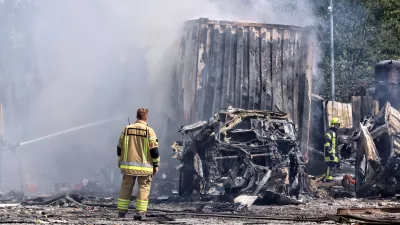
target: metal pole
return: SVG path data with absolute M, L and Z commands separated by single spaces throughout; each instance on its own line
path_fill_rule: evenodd
M 335 101 L 335 82 L 334 63 L 334 45 L 333 26 L 333 0 L 330 0 L 330 25 L 331 43 L 331 54 L 330 58 L 331 76 L 331 101 Z

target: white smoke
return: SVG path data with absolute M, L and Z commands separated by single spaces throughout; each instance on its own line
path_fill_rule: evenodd
M 165 124 L 162 119 L 153 117 L 162 115 L 162 110 L 169 111 L 169 95 L 173 68 L 177 53 L 176 43 L 179 43 L 181 24 L 186 20 L 204 17 L 216 20 L 248 20 L 267 23 L 279 23 L 295 25 L 312 25 L 313 17 L 307 0 L 290 1 L 272 0 L 221 0 L 217 1 L 205 0 L 36 0 L 29 3 L 30 17 L 19 15 L 20 21 L 33 25 L 27 30 L 21 30 L 31 37 L 32 52 L 25 52 L 30 56 L 40 83 L 34 90 L 27 102 L 19 102 L 20 110 L 24 110 L 26 116 L 8 123 L 9 132 L 15 135 L 14 139 L 24 141 L 76 126 L 125 114 L 134 120 L 135 110 L 140 107 L 148 107 L 150 111 L 149 124 L 159 130 L 165 130 Z M 17 153 L 32 179 L 41 184 L 50 184 L 54 182 L 73 182 L 84 176 L 88 177 L 97 172 L 101 166 L 116 163 L 116 146 L 119 133 L 127 121 L 120 121 L 70 134 L 20 148 Z M 10 159 L 4 171 L 8 180 L 19 181 L 19 175 L 14 162 Z M 31 79 L 31 74 L 24 74 L 12 82 L 13 87 L 23 89 L 27 79 Z M 166 161 L 170 154 L 163 153 L 163 157 Z M 15 63 L 24 64 L 17 59 Z M 12 157 L 8 153 L 4 157 Z

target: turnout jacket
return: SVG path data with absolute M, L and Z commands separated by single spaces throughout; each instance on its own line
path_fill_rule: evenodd
M 119 160 L 119 167 L 122 174 L 134 176 L 147 176 L 153 174 L 153 167 L 157 167 L 160 160 L 158 149 L 158 140 L 154 130 L 143 121 L 137 120 L 136 122 L 125 127 L 120 136 L 117 149 L 117 152 Z
M 337 133 L 333 130 L 335 129 L 331 128 L 327 130 L 324 136 L 325 141 L 324 148 L 324 161 L 327 162 L 339 162 L 338 150 L 338 146 Z

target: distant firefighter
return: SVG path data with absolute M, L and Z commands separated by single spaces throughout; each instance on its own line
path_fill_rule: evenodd
M 154 130 L 147 124 L 148 113 L 148 109 L 140 108 L 137 111 L 137 120 L 136 122 L 125 127 L 120 136 L 117 148 L 117 152 L 119 161 L 119 167 L 123 176 L 118 203 L 119 217 L 124 217 L 128 211 L 129 206 L 135 181 L 138 180 L 139 192 L 136 201 L 136 213 L 133 218 L 136 220 L 144 220 L 147 209 L 152 178 L 158 171 L 158 167 L 160 160 L 158 145 L 158 140 Z
M 338 167 L 339 167 L 340 163 L 338 148 L 338 141 L 337 132 L 340 126 L 340 122 L 338 118 L 333 118 L 331 121 L 331 126 L 326 132 L 324 136 L 325 137 L 324 152 L 324 159 L 326 166 L 325 182 L 329 182 L 333 180 L 332 174 L 333 176 L 335 172 Z

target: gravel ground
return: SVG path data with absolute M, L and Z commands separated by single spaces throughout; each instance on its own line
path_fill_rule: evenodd
M 246 219 L 233 219 L 206 217 L 197 217 L 177 215 L 167 217 L 175 221 L 167 221 L 165 217 L 153 214 L 144 222 L 140 222 L 132 221 L 133 213 L 128 213 L 127 218 L 121 219 L 117 217 L 117 211 L 103 208 L 83 209 L 70 207 L 30 206 L 15 206 L 17 207 L 0 208 L 0 223 L 4 223 L 11 224 L 15 223 L 22 224 L 39 223 L 64 224 L 210 224 L 232 224 L 236 225 L 249 224 L 318 224 L 309 222 L 297 223 L 290 221 L 269 221 Z M 303 205 L 295 206 L 291 205 L 287 206 L 253 206 L 251 210 L 244 212 L 250 216 L 255 215 L 261 216 L 314 217 L 322 217 L 328 214 L 335 214 L 338 208 L 383 207 L 400 207 L 400 201 L 377 200 L 340 199 L 342 200 L 315 200 Z M 151 204 L 151 208 L 155 209 L 172 210 L 180 211 L 181 210 L 194 210 L 204 203 L 169 203 L 167 204 Z M 378 213 L 365 213 L 360 215 L 364 217 L 373 218 L 388 219 L 400 221 L 400 214 Z M 336 224 L 333 222 L 324 222 L 319 224 Z

